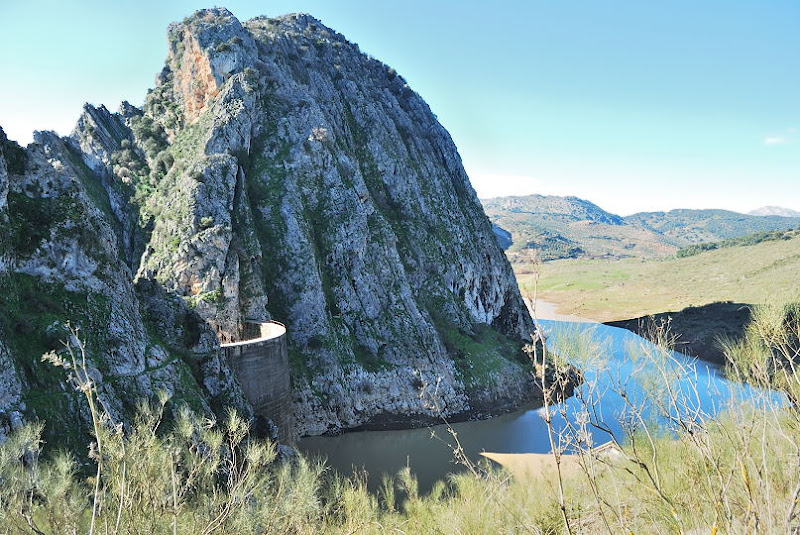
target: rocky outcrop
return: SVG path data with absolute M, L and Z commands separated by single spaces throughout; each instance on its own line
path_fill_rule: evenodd
M 153 399 L 160 391 L 172 399 L 171 407 L 187 404 L 202 413 L 211 414 L 214 407 L 234 406 L 247 415 L 250 410 L 225 364 L 219 361 L 217 336 L 201 319 L 188 310 L 185 301 L 166 294 L 144 291 L 145 282 L 134 285 L 133 275 L 120 252 L 108 196 L 95 170 L 87 167 L 71 141 L 46 132 L 36 132 L 35 141 L 24 151 L 25 165 L 9 177 L 7 220 L 0 246 L 0 301 L 2 337 L 0 344 L 0 363 L 3 370 L 0 380 L 0 409 L 6 414 L 38 418 L 49 422 L 45 437 L 61 444 L 81 433 L 80 421 L 89 422 L 85 407 L 68 379 L 68 370 L 60 370 L 39 359 L 45 351 L 64 349 L 63 343 L 72 340 L 69 329 L 78 329 L 78 337 L 86 342 L 89 373 L 96 385 L 101 404 L 114 421 L 126 421 L 139 402 Z M 224 387 L 214 386 L 215 382 L 224 381 Z
M 8 273 L 88 296 L 104 311 L 86 311 L 86 317 L 109 322 L 107 333 L 93 345 L 98 355 L 97 371 L 105 378 L 130 378 L 133 393 L 122 394 L 106 379 L 108 398 L 128 398 L 160 388 L 179 390 L 179 378 L 190 371 L 184 390 L 197 394 L 206 409 L 217 407 L 229 392 L 233 404 L 242 400 L 225 364 L 213 357 L 212 328 L 224 341 L 237 340 L 246 321 L 276 319 L 288 325 L 295 419 L 300 434 L 316 434 L 350 428 L 430 422 L 443 415 L 469 417 L 508 410 L 539 394 L 520 346 L 533 328 L 511 271 L 466 174 L 452 140 L 425 103 L 394 70 L 360 52 L 357 46 L 308 15 L 253 19 L 242 24 L 225 9 L 209 9 L 170 26 L 168 59 L 141 111 L 124 102 L 118 113 L 87 105 L 69 140 L 42 133 L 30 148 L 28 169 L 12 186 L 17 205 L 68 203 L 64 212 L 41 209 L 47 220 L 32 243 L 12 245 Z M 30 215 L 19 208 L 12 218 L 23 220 Z
M 0 217 L 2 217 L 3 211 L 7 205 L 7 199 L 9 184 L 9 174 L 19 174 L 24 172 L 25 158 L 24 152 L 20 146 L 14 142 L 9 140 L 2 129 L 0 127 Z
M 183 22 L 170 25 L 168 31 L 169 43 L 168 72 L 172 77 L 175 91 L 174 95 L 180 103 L 183 110 L 184 118 L 190 123 L 195 120 L 218 95 L 222 86 L 234 73 L 238 73 L 251 66 L 256 54 L 256 46 L 252 37 L 231 13 L 223 9 L 201 10 Z
M 27 407 L 22 399 L 25 386 L 16 367 L 15 362 L 9 350 L 4 344 L 0 343 L 0 440 L 12 430 L 20 426 L 23 421 L 23 414 Z

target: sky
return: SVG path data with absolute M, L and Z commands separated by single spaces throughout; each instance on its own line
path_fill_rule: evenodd
M 745 212 L 769 204 L 800 210 L 800 3 L 796 0 L 678 0 L 655 2 L 604 0 L 437 1 L 233 0 L 223 4 L 240 19 L 307 11 L 399 72 L 428 103 L 453 138 L 479 197 L 535 194 L 577 195 L 617 214 L 685 208 L 721 208 Z M 23 145 L 31 141 L 33 130 L 54 130 L 64 136 L 72 130 L 85 101 L 115 110 L 123 99 L 140 106 L 166 58 L 166 25 L 212 4 L 183 0 L 57 0 L 0 0 L 0 128 Z

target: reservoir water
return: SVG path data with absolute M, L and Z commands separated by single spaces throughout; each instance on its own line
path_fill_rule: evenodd
M 555 428 L 574 438 L 576 428 L 583 428 L 586 433 L 576 433 L 592 445 L 599 445 L 609 441 L 612 434 L 623 441 L 625 430 L 635 429 L 645 421 L 657 421 L 668 427 L 680 418 L 680 422 L 706 421 L 730 406 L 745 403 L 785 406 L 787 402 L 782 394 L 762 390 L 726 380 L 717 366 L 676 353 L 662 350 L 630 331 L 598 324 L 539 320 L 540 327 L 547 337 L 548 348 L 571 361 L 583 370 L 585 379 L 574 396 L 551 408 Z M 445 424 L 428 428 L 388 431 L 351 432 L 334 437 L 305 437 L 298 446 L 307 455 L 325 457 L 332 468 L 345 475 L 351 474 L 355 469 L 368 471 L 370 487 L 379 482 L 381 473 L 395 473 L 407 464 L 418 478 L 421 490 L 429 489 L 432 483 L 459 469 L 450 446 L 454 441 Z M 551 449 L 547 426 L 542 416 L 544 409 L 539 405 L 488 420 L 455 423 L 451 426 L 468 456 L 476 461 L 482 451 L 502 453 L 548 453 Z M 563 449 L 569 450 L 572 445 L 562 442 Z M 588 422 L 602 425 L 581 425 Z

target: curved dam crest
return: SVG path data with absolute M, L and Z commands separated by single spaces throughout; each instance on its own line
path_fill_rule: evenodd
M 257 417 L 269 419 L 277 426 L 277 438 L 281 441 L 291 441 L 296 438 L 292 419 L 291 402 L 291 391 L 286 334 L 287 330 L 283 324 L 273 321 L 260 322 L 252 321 L 244 324 L 241 341 L 220 344 L 220 349 L 224 357 L 231 367 Z

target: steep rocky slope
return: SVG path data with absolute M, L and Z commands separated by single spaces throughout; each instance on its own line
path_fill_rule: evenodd
M 242 24 L 226 10 L 210 8 L 169 27 L 169 57 L 142 109 L 124 103 L 117 114 L 88 104 L 70 139 L 42 133 L 27 150 L 4 150 L 5 168 L 20 154 L 28 161 L 12 175 L 0 166 L 0 208 L 10 186 L 5 214 L 18 234 L 3 244 L 2 273 L 16 298 L 0 301 L 12 318 L 31 317 L 36 324 L 31 332 L 8 321 L 4 323 L 0 357 L 15 362 L 1 384 L 38 380 L 41 365 L 33 364 L 47 334 L 50 321 L 78 320 L 89 338 L 98 379 L 110 404 L 125 405 L 162 387 L 195 398 L 198 405 L 242 404 L 237 385 L 215 354 L 214 330 L 224 340 L 238 338 L 244 320 L 273 318 L 288 324 L 298 432 L 309 435 L 353 427 L 423 423 L 443 415 L 475 415 L 507 410 L 537 395 L 520 348 L 532 326 L 511 271 L 465 173 L 453 142 L 423 101 L 394 70 L 360 52 L 357 46 L 307 15 L 254 19 Z M 39 414 L 31 401 L 54 391 L 56 379 L 48 384 L 6 389 L 25 392 L 20 400 L 10 400 L 4 408 Z M 53 303 L 32 304 L 25 293 L 54 295 Z M 114 390 L 114 383 L 124 376 L 126 392 Z
M 89 415 L 67 379 L 67 372 L 39 359 L 48 350 L 63 349 L 62 341 L 70 339 L 68 322 L 85 342 L 90 356 L 89 372 L 98 389 L 99 398 L 106 411 L 117 421 L 132 412 L 139 401 L 153 401 L 161 391 L 171 397 L 174 406 L 185 404 L 200 412 L 209 413 L 216 407 L 232 406 L 247 414 L 249 410 L 226 365 L 217 357 L 215 333 L 180 300 L 145 280 L 135 282 L 129 267 L 122 261 L 108 197 L 95 174 L 83 164 L 80 154 L 68 139 L 61 139 L 51 133 L 37 133 L 34 143 L 24 150 L 6 138 L 0 129 L 0 215 L 4 231 L 0 237 L 0 375 L 0 432 L 33 417 L 48 421 L 47 437 L 59 443 L 73 439 L 82 444 L 80 418 L 88 422 Z

